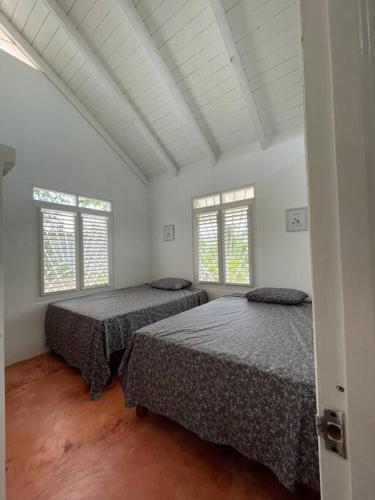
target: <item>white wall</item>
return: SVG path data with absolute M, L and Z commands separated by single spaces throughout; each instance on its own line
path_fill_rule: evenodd
M 193 246 L 191 197 L 256 183 L 256 223 L 255 240 L 256 286 L 269 286 L 293 287 L 311 292 L 309 241 L 308 232 L 287 233 L 284 209 L 307 206 L 307 188 L 303 137 L 295 137 L 263 151 L 248 153 L 240 158 L 223 161 L 214 167 L 189 168 L 177 177 L 160 176 L 152 181 L 150 189 L 150 207 L 152 274 L 154 278 L 173 275 L 193 279 Z M 162 242 L 162 228 L 164 224 L 175 224 L 176 238 L 174 242 Z M 223 291 L 213 286 L 210 290 L 212 296 L 220 295 Z
M 114 264 L 115 287 L 119 287 L 141 283 L 149 279 L 148 198 L 147 188 L 135 177 L 113 151 L 55 88 L 52 84 L 37 71 L 0 51 L 1 78 L 0 83 L 0 142 L 14 146 L 17 151 L 17 166 L 5 177 L 4 184 L 5 335 L 7 364 L 33 356 L 44 351 L 44 322 L 45 304 L 39 302 L 35 292 L 37 258 L 35 247 L 36 229 L 31 195 L 33 185 L 112 200 L 114 208 Z

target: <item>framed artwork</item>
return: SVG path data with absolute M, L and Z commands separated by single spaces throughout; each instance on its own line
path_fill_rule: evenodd
M 288 232 L 307 231 L 308 227 L 308 210 L 306 206 L 301 208 L 289 209 L 286 210 L 286 218 L 287 230 Z
M 169 224 L 171 225 L 164 225 L 163 230 L 163 240 L 166 241 L 171 241 L 175 240 L 175 235 L 174 224 Z

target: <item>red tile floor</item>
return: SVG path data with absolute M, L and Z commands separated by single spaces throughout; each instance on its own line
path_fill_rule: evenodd
M 231 449 L 200 440 L 197 436 L 165 418 L 150 413 L 144 418 L 136 417 L 135 410 L 125 409 L 122 391 L 116 381 L 106 390 L 99 401 L 90 401 L 86 386 L 82 383 L 79 373 L 51 355 L 45 354 L 9 367 L 6 371 L 7 454 L 7 500 L 190 500 L 265 500 L 318 499 L 316 494 L 303 488 L 295 496 L 283 488 L 272 473 L 264 467 L 245 458 Z

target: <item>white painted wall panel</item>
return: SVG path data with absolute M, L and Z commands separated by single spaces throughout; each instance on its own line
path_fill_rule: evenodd
M 37 280 L 38 256 L 35 247 L 37 235 L 37 226 L 32 208 L 32 184 L 69 192 L 77 192 L 90 196 L 112 200 L 114 209 L 114 274 L 116 287 L 135 285 L 149 280 L 148 205 L 147 188 L 129 170 L 112 150 L 54 87 L 51 83 L 35 70 L 0 51 L 0 64 L 8 76 L 0 87 L 1 114 L 4 119 L 0 121 L 0 134 L 4 141 L 17 149 L 17 167 L 7 175 L 4 202 L 4 220 L 6 272 L 5 282 L 6 320 L 6 359 L 8 364 L 40 353 L 45 350 L 44 322 L 46 301 L 39 302 L 35 292 Z

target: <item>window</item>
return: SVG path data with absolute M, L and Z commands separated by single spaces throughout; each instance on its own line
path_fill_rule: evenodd
M 250 285 L 253 281 L 253 271 L 251 263 L 252 246 L 251 241 L 251 209 L 255 194 L 253 186 L 219 193 L 193 199 L 194 232 L 195 246 L 195 273 L 197 281 L 203 283 L 238 285 Z
M 33 192 L 33 199 L 38 208 L 40 221 L 41 277 L 41 291 L 43 295 L 54 293 L 101 287 L 110 285 L 111 279 L 111 251 L 112 203 L 108 201 L 34 187 Z

